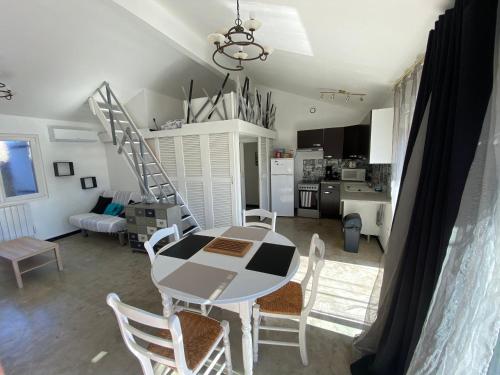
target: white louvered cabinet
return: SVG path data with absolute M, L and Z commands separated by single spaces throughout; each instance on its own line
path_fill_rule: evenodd
M 246 135 L 254 133 L 259 143 L 259 160 L 261 207 L 266 209 L 270 208 L 269 193 L 269 174 L 272 139 L 274 132 L 239 120 L 228 120 L 206 124 L 190 124 L 180 129 L 153 132 L 147 136 L 156 138 L 156 147 L 159 159 L 171 180 L 185 200 L 192 213 L 200 225 L 204 229 L 234 225 L 241 225 L 241 191 L 240 168 L 240 149 L 239 145 L 240 129 L 244 130 Z

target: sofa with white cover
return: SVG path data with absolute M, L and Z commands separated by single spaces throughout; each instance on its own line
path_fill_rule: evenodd
M 127 225 L 126 219 L 122 217 L 103 214 L 91 213 L 85 213 L 73 215 L 69 217 L 69 222 L 73 225 L 81 229 L 84 235 L 87 235 L 87 231 L 106 233 L 115 234 L 119 234 L 120 243 L 125 244 L 126 240 L 126 236 L 125 236 Z M 141 202 L 141 197 L 140 193 L 134 192 L 112 191 L 104 191 L 102 194 L 103 197 L 113 198 L 111 203 L 118 203 L 124 206 L 128 205 L 130 201 Z

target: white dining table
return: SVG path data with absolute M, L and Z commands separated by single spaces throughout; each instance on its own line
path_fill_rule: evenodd
M 291 261 L 287 273 L 284 277 L 266 273 L 247 270 L 246 267 L 263 242 L 288 246 L 295 246 L 291 241 L 282 235 L 268 230 L 262 241 L 254 241 L 249 251 L 242 257 L 229 256 L 202 250 L 197 252 L 188 259 L 181 259 L 169 256 L 157 256 L 152 267 L 151 274 L 153 282 L 161 293 L 165 316 L 169 316 L 174 312 L 172 298 L 174 298 L 191 303 L 216 306 L 239 314 L 241 320 L 244 373 L 248 375 L 253 374 L 253 363 L 251 325 L 252 307 L 256 299 L 275 291 L 290 281 L 297 271 L 300 263 L 300 255 L 296 248 Z M 237 273 L 229 284 L 218 296 L 211 299 L 204 299 L 184 291 L 180 287 L 172 288 L 160 282 L 187 262 L 191 262 L 207 266 L 215 267 Z M 224 227 L 201 231 L 193 235 L 201 235 L 215 237 L 221 236 L 229 227 Z M 168 244 L 158 252 L 159 255 L 177 242 Z M 202 280 L 196 279 L 198 283 L 202 284 Z

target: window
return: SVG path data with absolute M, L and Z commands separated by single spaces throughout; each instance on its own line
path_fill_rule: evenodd
M 37 136 L 0 135 L 0 202 L 6 202 L 17 201 L 41 197 L 46 195 L 45 183 L 44 179 L 38 140 Z

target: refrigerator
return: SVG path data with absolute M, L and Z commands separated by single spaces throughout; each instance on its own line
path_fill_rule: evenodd
M 271 167 L 270 171 L 271 175 L 271 203 L 272 211 L 277 213 L 278 216 L 294 216 L 294 158 L 271 158 Z

